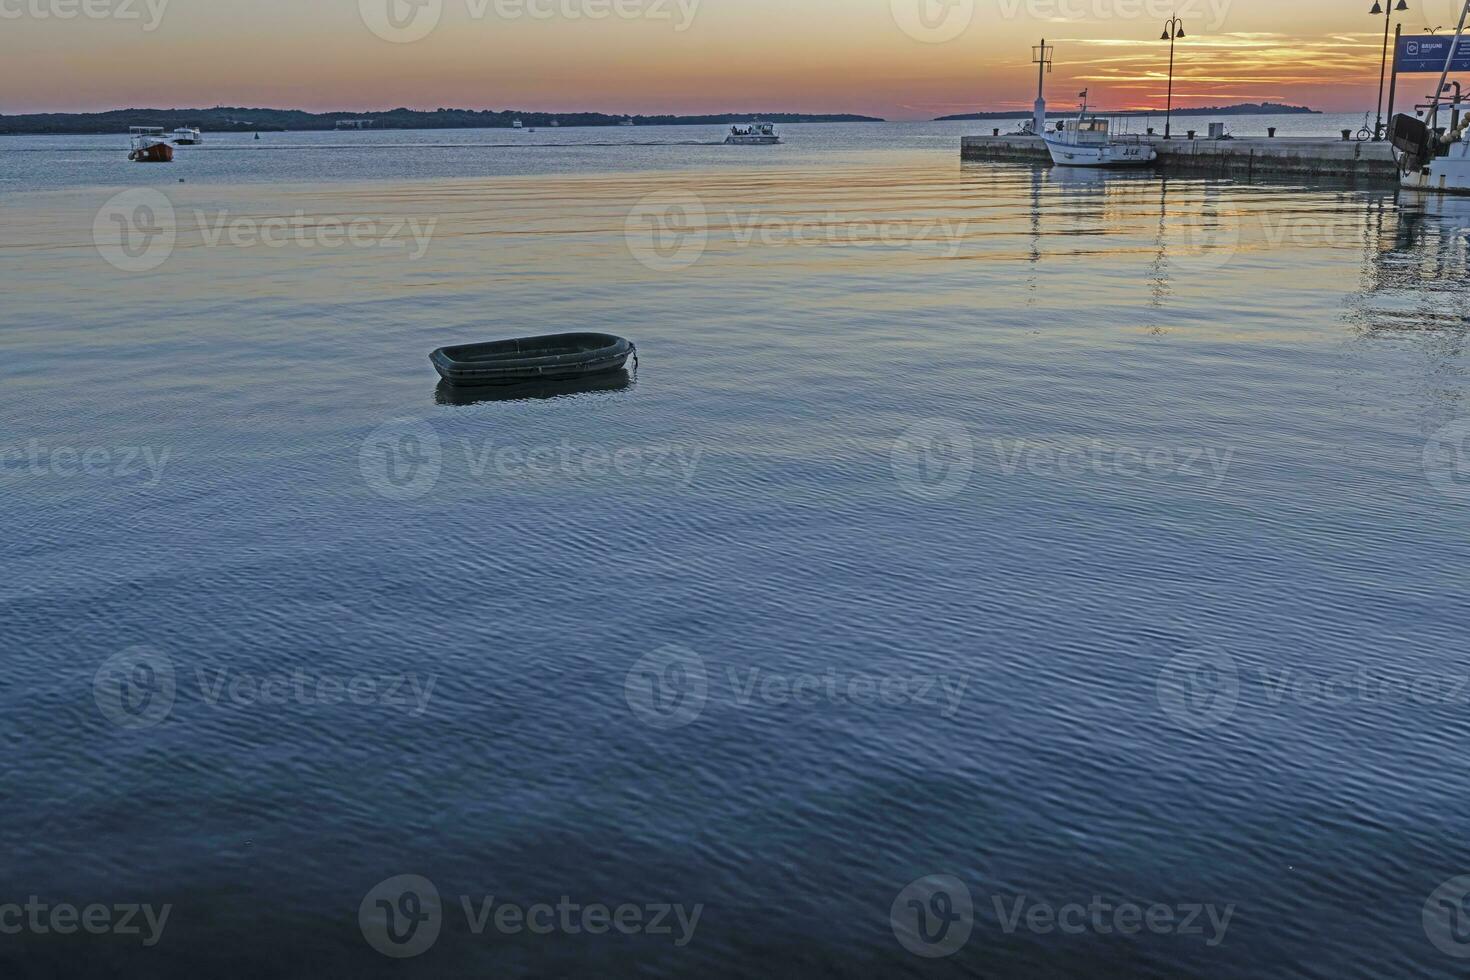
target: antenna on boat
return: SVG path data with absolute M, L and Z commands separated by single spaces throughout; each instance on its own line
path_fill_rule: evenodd
M 1446 87 L 1446 82 L 1453 66 L 1459 49 L 1462 34 L 1467 18 L 1470 14 L 1470 0 L 1466 0 L 1439 82 L 1435 89 L 1434 100 L 1430 108 L 1429 123 L 1430 134 L 1437 132 L 1437 115 L 1442 95 Z

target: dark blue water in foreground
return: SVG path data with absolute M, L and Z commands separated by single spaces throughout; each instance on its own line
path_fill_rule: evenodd
M 580 172 L 526 178 L 172 191 L 178 244 L 158 268 L 120 270 L 93 240 L 93 220 L 117 188 L 8 196 L 0 252 L 7 308 L 0 345 L 0 636 L 4 636 L 1 901 L 49 907 L 0 941 L 5 975 L 644 976 L 1452 976 L 1464 971 L 1453 878 L 1470 872 L 1467 539 L 1466 205 L 1370 190 L 1105 177 L 958 164 L 949 148 L 845 157 L 841 166 Z M 450 342 L 585 327 L 630 335 L 642 352 L 636 379 L 469 404 L 437 391 L 427 352 Z M 261 222 L 302 211 L 312 219 L 437 220 L 428 249 L 211 243 L 194 216 Z M 647 194 L 695 195 L 664 238 L 643 231 Z M 49 909 L 104 904 L 91 933 L 56 934 Z M 116 931 L 128 903 L 170 908 L 162 930 Z

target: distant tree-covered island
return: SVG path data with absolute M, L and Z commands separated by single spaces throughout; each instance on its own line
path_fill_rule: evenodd
M 747 122 L 758 119 L 778 123 L 882 122 L 875 117 L 847 114 L 761 113 L 731 113 L 684 116 L 677 115 L 621 116 L 598 113 L 553 113 L 529 111 L 448 109 L 425 111 L 403 108 L 373 112 L 332 112 L 322 113 L 262 108 L 220 107 L 209 109 L 123 109 L 97 113 L 53 113 L 0 116 L 0 134 L 105 134 L 123 132 L 134 125 L 173 129 L 188 126 L 211 132 L 266 132 L 334 130 L 338 128 L 415 129 L 511 128 L 517 119 L 527 127 L 620 126 L 713 125 Z
M 1319 110 L 1306 107 L 1264 102 L 1208 107 L 1185 107 L 1177 106 L 1172 110 L 1176 115 L 1195 115 L 1206 114 L 1228 116 L 1306 114 L 1321 114 Z M 996 119 L 1031 118 L 1031 110 L 1017 110 L 969 113 L 939 117 L 936 121 L 968 121 Z M 1164 114 L 1162 110 L 1132 110 L 1128 111 L 1106 111 L 1105 115 L 1121 117 L 1146 117 Z M 1050 111 L 1051 115 L 1057 115 L 1059 111 Z

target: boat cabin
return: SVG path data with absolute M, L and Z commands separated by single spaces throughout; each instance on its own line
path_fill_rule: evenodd
M 1110 122 L 1107 118 L 1091 117 L 1066 120 L 1062 127 L 1063 135 L 1067 142 L 1083 145 L 1092 144 L 1106 144 L 1110 138 Z

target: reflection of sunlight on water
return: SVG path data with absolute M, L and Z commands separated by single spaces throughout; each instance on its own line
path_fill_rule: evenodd
M 12 200 L 0 252 L 19 274 L 10 298 L 33 318 L 69 305 L 156 311 L 181 303 L 224 301 L 333 304 L 400 303 L 411 319 L 428 307 L 492 299 L 499 310 L 550 300 L 592 317 L 610 293 L 679 292 L 696 315 L 718 316 L 731 296 L 756 287 L 782 310 L 805 317 L 857 299 L 867 311 L 1049 309 L 1048 329 L 1082 333 L 1113 321 L 1130 329 L 1291 335 L 1291 322 L 1257 315 L 1268 306 L 1314 308 L 1313 328 L 1331 327 L 1335 291 L 1365 275 L 1378 283 L 1375 292 L 1426 294 L 1454 286 L 1416 280 L 1413 250 L 1438 235 L 1439 219 L 1395 207 L 1387 193 L 1328 188 L 1316 189 L 985 165 L 937 166 L 925 166 L 492 178 L 421 183 L 167 188 L 177 240 L 162 266 L 146 273 L 122 272 L 101 260 L 91 239 L 92 219 L 111 191 L 28 194 Z M 697 202 L 698 214 L 635 216 L 641 202 L 671 193 Z M 1185 324 L 1169 316 L 1170 305 L 1187 301 L 1204 305 Z M 1434 323 L 1451 314 L 1410 303 L 1420 323 Z M 660 249 L 679 251 L 675 263 L 659 258 Z

